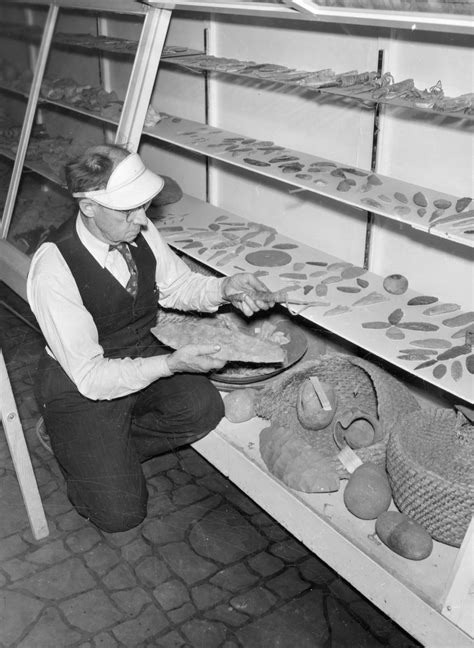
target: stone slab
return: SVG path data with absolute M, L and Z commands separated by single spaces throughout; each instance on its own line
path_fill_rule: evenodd
M 287 604 L 235 632 L 237 637 L 245 648 L 295 648 L 314 648 L 327 645 L 330 635 L 325 619 L 323 604 L 323 597 L 321 592 L 316 591 L 307 594 L 297 600 Z M 356 643 L 342 644 L 332 643 L 330 645 L 351 648 L 362 648 Z
M 250 554 L 263 550 L 267 545 L 266 539 L 255 529 L 248 522 L 237 510 L 230 506 L 222 506 L 206 515 L 192 530 L 189 536 L 190 544 L 199 555 L 227 564 L 235 562 Z
M 204 559 L 191 549 L 188 544 L 182 542 L 178 543 L 173 543 L 161 548 L 160 552 L 166 562 L 172 571 L 190 585 L 207 578 L 213 574 L 217 569 L 215 563 Z
M 84 566 L 83 563 L 76 558 L 72 558 L 57 565 L 55 565 L 29 577 L 16 582 L 13 587 L 26 591 L 42 600 L 46 599 L 59 600 L 85 591 L 95 586 L 95 581 L 91 575 Z
M 81 638 L 81 634 L 64 623 L 56 609 L 52 608 L 47 608 L 32 628 L 18 645 L 18 648 L 50 648 L 53 646 L 60 646 L 63 648 L 74 645 Z
M 146 640 L 156 635 L 162 631 L 168 626 L 168 622 L 164 614 L 154 606 L 149 606 L 137 617 L 119 624 L 114 627 L 113 632 L 114 636 L 128 648 L 134 648 L 138 646 L 142 646 Z

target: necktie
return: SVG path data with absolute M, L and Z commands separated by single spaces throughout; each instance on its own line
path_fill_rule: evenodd
M 115 246 L 110 246 L 110 250 L 117 250 L 123 257 L 127 265 L 128 269 L 130 273 L 130 277 L 127 283 L 126 288 L 127 291 L 132 297 L 136 297 L 138 290 L 138 274 L 137 267 L 127 244 L 122 242 Z

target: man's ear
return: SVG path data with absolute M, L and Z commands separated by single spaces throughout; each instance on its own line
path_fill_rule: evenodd
M 79 202 L 79 207 L 82 213 L 88 218 L 92 218 L 96 215 L 96 211 L 98 207 L 97 203 L 92 200 L 88 198 L 82 198 Z

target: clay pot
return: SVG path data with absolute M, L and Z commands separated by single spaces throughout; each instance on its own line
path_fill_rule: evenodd
M 353 449 L 357 449 L 370 446 L 379 441 L 384 436 L 379 421 L 375 417 L 368 413 L 355 407 L 348 408 L 337 414 L 333 430 L 334 438 L 339 448 L 341 448 L 346 444 Z

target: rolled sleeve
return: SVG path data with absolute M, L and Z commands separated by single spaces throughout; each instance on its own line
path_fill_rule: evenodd
M 159 291 L 159 304 L 166 308 L 174 308 L 180 310 L 194 310 L 204 312 L 214 312 L 223 304 L 222 289 L 223 277 L 208 276 L 191 270 L 181 258 L 170 248 L 151 221 L 148 227 L 143 234 L 149 244 L 157 259 L 156 280 Z

